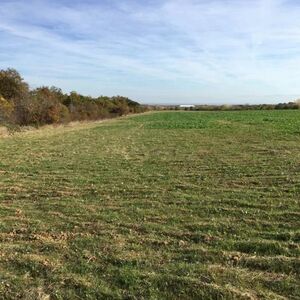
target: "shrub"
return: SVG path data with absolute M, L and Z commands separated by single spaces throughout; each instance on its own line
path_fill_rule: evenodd
M 14 110 L 14 106 L 12 102 L 10 102 L 5 99 L 0 94 L 0 123 L 5 123 L 11 121 L 12 115 Z
M 30 91 L 28 85 L 16 70 L 11 69 L 0 70 L 0 95 L 2 96 L 0 102 L 0 120 L 12 119 L 14 123 L 20 125 L 33 125 L 37 126 L 47 124 L 64 123 L 73 120 L 94 120 L 98 119 L 125 115 L 129 113 L 137 113 L 145 110 L 140 104 L 125 97 L 117 96 L 111 98 L 103 96 L 96 98 L 81 95 L 75 92 L 68 94 L 64 94 L 61 89 L 54 87 L 41 87 L 34 90 Z

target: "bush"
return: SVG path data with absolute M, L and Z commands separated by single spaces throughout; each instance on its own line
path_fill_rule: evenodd
M 13 103 L 8 101 L 2 97 L 0 94 L 0 123 L 4 124 L 5 123 L 13 121 L 11 120 L 14 109 L 14 107 Z
M 16 70 L 11 69 L 0 70 L 0 93 L 1 97 L 0 104 L 0 121 L 9 119 L 14 123 L 18 125 L 32 125 L 37 126 L 47 124 L 65 123 L 74 120 L 95 120 L 103 118 L 113 117 L 142 112 L 146 110 L 140 104 L 125 97 L 117 96 L 111 98 L 103 96 L 96 98 L 81 95 L 75 92 L 68 94 L 64 94 L 61 89 L 54 87 L 42 87 L 29 91 L 28 85 Z

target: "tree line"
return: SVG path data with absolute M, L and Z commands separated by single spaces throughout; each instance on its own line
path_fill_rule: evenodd
M 300 109 L 300 100 L 296 100 L 295 102 L 282 103 L 274 104 L 248 104 L 226 105 L 196 105 L 189 107 L 182 107 L 177 105 L 165 106 L 165 105 L 160 107 L 152 108 L 155 109 L 167 110 L 171 110 L 200 111 L 230 111 L 253 110 L 269 110 L 296 109 Z
M 71 121 L 94 120 L 109 118 L 126 115 L 132 113 L 139 113 L 144 111 L 148 108 L 126 97 L 118 96 L 111 97 L 101 96 L 96 98 L 88 96 L 84 96 L 76 92 L 72 92 L 67 94 L 57 87 L 50 87 L 44 86 L 31 90 L 29 86 L 15 69 L 10 68 L 5 70 L 0 70 L 0 124 L 9 125 L 18 125 L 22 126 L 27 125 L 38 126 L 48 124 L 66 123 Z

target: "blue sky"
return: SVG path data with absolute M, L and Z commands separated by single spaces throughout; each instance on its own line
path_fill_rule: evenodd
M 300 1 L 284 0 L 97 0 L 15 0 L 0 0 L 0 68 L 13 67 L 20 71 L 24 78 L 34 87 L 42 85 L 55 85 L 67 92 L 74 90 L 87 95 L 123 95 L 145 103 L 250 103 L 290 101 L 300 97 Z

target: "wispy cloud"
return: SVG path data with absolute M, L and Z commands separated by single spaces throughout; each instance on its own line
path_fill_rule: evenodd
M 44 84 L 61 86 L 65 91 L 75 90 L 89 94 L 122 94 L 148 102 L 254 102 L 286 100 L 300 95 L 300 5 L 298 1 L 276 0 L 253 0 L 249 1 L 229 0 L 160 0 L 130 0 L 96 1 L 46 0 L 10 1 L 2 0 L 0 8 L 0 68 L 15 67 L 23 73 L 26 79 L 34 86 Z

